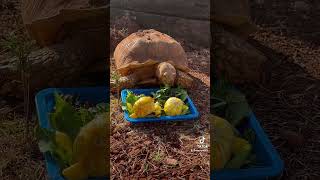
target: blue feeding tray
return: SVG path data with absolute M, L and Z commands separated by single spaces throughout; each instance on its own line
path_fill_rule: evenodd
M 53 110 L 55 104 L 54 99 L 54 93 L 59 93 L 69 95 L 74 95 L 79 97 L 79 101 L 83 102 L 87 102 L 96 104 L 101 103 L 109 103 L 109 94 L 108 87 L 88 87 L 86 88 L 53 88 L 45 89 L 37 93 L 35 99 L 37 111 L 40 127 L 45 128 L 51 129 L 49 122 L 49 115 Z M 48 174 L 48 179 L 51 180 L 66 180 L 61 174 L 61 170 L 57 162 L 53 158 L 50 153 L 45 153 L 44 156 Z M 91 180 L 105 180 L 109 177 L 95 177 L 93 178 L 88 178 Z
M 283 170 L 284 166 L 283 162 L 260 125 L 254 114 L 252 113 L 249 118 L 248 123 L 239 129 L 241 133 L 241 129 L 248 128 L 252 128 L 256 135 L 255 141 L 253 145 L 253 150 L 256 155 L 256 163 L 250 167 L 245 169 L 238 169 L 230 170 L 232 169 L 227 169 L 216 171 L 211 172 L 211 179 L 214 180 L 261 180 L 266 179 L 280 175 Z
M 166 116 L 156 117 L 136 118 L 131 118 L 130 119 L 129 114 L 126 110 L 124 113 L 124 118 L 128 121 L 132 123 L 150 122 L 169 121 L 176 121 L 193 120 L 197 119 L 199 117 L 199 113 L 196 108 L 190 97 L 188 96 L 186 100 L 186 102 L 189 106 L 190 114 L 177 116 Z M 143 94 L 147 96 L 151 96 L 151 93 L 156 91 L 160 89 L 157 88 L 155 89 L 125 89 L 121 91 L 121 97 L 122 103 L 126 103 L 127 92 L 128 90 L 133 92 L 135 94 L 140 95 L 138 94 Z

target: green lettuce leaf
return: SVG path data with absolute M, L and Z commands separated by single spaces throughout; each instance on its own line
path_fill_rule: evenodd
M 127 91 L 126 103 L 122 102 L 122 109 L 123 111 L 127 111 L 130 114 L 132 114 L 132 110 L 133 112 L 132 108 L 135 102 L 140 98 L 145 96 L 144 94 L 136 95 L 131 91 Z
M 213 102 L 213 104 L 210 109 L 213 113 L 221 115 L 221 113 L 223 113 L 225 118 L 234 126 L 238 126 L 242 121 L 245 117 L 248 117 L 251 111 L 251 110 L 247 101 L 245 95 L 238 91 L 231 85 L 224 81 L 220 81 L 216 83 L 212 89 L 212 93 L 211 102 Z
M 248 103 L 245 97 L 242 93 L 239 92 L 234 90 L 230 90 L 227 95 L 226 98 L 227 105 L 226 112 L 226 119 L 234 126 L 238 126 L 245 117 L 248 117 L 251 111 Z
M 55 96 L 55 111 L 51 114 L 50 119 L 50 123 L 51 125 L 54 129 L 65 133 L 71 137 L 71 139 L 74 139 L 78 133 L 80 129 L 84 124 L 80 114 L 76 110 L 71 104 L 64 100 L 61 96 L 56 93 Z
M 35 135 L 38 140 L 39 140 L 38 144 L 40 151 L 44 153 L 52 151 L 55 134 L 55 132 L 54 130 L 50 130 L 45 128 L 42 128 L 38 126 L 36 126 L 35 131 Z

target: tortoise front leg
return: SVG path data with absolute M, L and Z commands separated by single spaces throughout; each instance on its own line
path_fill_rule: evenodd
M 125 76 L 120 77 L 118 80 L 115 80 L 111 81 L 111 91 L 115 92 L 116 89 L 120 90 L 126 88 L 132 88 L 136 85 L 138 81 L 138 77 L 136 73 L 132 73 L 132 74 Z
M 189 74 L 179 70 L 177 70 L 176 85 L 180 86 L 184 88 L 188 88 L 187 89 L 192 87 L 193 85 L 193 79 Z

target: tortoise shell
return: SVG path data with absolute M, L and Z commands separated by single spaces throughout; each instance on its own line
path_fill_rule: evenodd
M 170 62 L 175 68 L 185 72 L 189 71 L 187 63 L 186 53 L 180 44 L 175 40 L 171 37 L 163 33 L 157 31 L 153 29 L 147 30 L 139 31 L 130 35 L 126 38 L 121 41 L 117 46 L 114 52 L 115 65 L 118 71 L 121 75 L 127 75 L 133 72 L 139 68 L 148 67 L 163 62 Z

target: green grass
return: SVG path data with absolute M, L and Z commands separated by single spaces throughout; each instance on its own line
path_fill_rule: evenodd
M 153 156 L 153 161 L 158 162 L 158 163 L 162 162 L 163 158 L 163 154 L 159 149 Z

